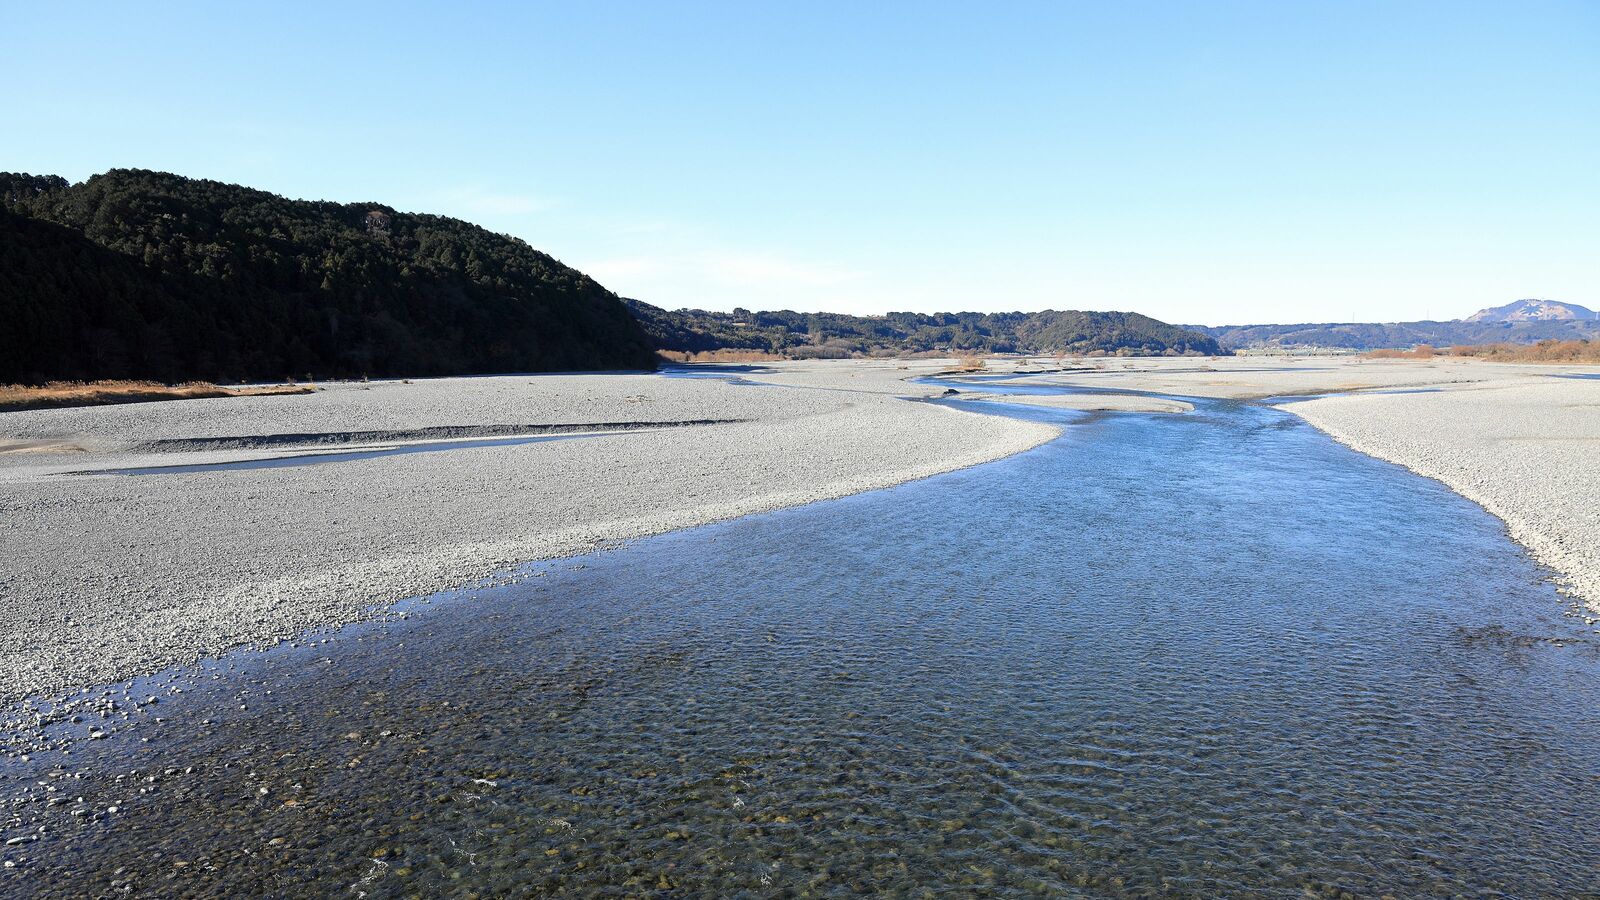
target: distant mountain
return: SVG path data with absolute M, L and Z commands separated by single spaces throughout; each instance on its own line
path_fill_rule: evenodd
M 1549 339 L 1563 340 L 1600 339 L 1600 321 L 1564 320 L 1526 320 L 1522 321 L 1425 321 L 1390 323 L 1315 323 L 1276 325 L 1210 326 L 1186 326 L 1216 338 L 1226 350 L 1281 347 L 1286 348 L 1316 347 L 1361 350 L 1412 347 L 1421 344 L 1440 346 L 1504 343 L 1529 343 Z
M 1521 322 L 1544 321 L 1587 321 L 1600 320 L 1600 313 L 1575 304 L 1539 299 L 1522 299 L 1502 306 L 1483 309 L 1462 321 L 1469 322 Z
M 741 308 L 728 313 L 686 309 L 670 311 L 628 298 L 626 302 L 659 349 L 677 351 L 752 350 L 802 358 L 933 352 L 981 353 L 1016 352 L 1035 354 L 1214 355 L 1221 351 L 1213 337 L 1130 312 L 1046 311 L 1031 313 L 890 313 L 881 317 L 785 311 L 753 312 Z
M 646 335 L 617 297 L 583 274 L 517 240 L 456 219 L 397 211 L 381 204 L 299 201 L 244 187 L 143 170 L 114 170 L 74 185 L 59 177 L 0 174 L 0 382 L 119 378 L 243 380 L 374 375 L 440 375 L 517 371 L 652 368 L 655 360 Z

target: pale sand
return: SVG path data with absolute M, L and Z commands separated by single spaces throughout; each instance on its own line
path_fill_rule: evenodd
M 13 699 L 76 685 L 101 683 L 367 616 L 396 600 L 472 582 L 514 563 L 587 551 L 606 543 L 879 488 L 996 459 L 1038 445 L 1060 433 L 1056 427 L 907 400 L 939 394 L 940 389 L 905 382 L 949 363 L 789 363 L 743 377 L 768 383 L 751 385 L 641 374 L 499 377 L 335 385 L 315 395 L 216 399 L 0 414 L 0 442 L 66 442 L 89 450 L 0 454 L 0 698 Z M 708 420 L 735 421 L 298 466 L 146 476 L 66 474 L 106 468 L 216 462 L 352 449 L 338 444 L 348 432 L 376 432 L 387 446 L 413 438 L 505 433 L 502 426 L 655 425 Z M 306 434 L 291 446 L 220 440 L 175 452 L 152 441 Z
M 1495 364 L 1466 360 L 1444 359 L 1429 361 L 1364 360 L 1358 357 L 1230 357 L 1222 358 L 1142 358 L 1069 361 L 1066 365 L 1089 367 L 1089 371 L 1024 376 L 1007 382 L 1013 385 L 1070 385 L 1088 388 L 1101 387 L 1185 396 L 1248 399 L 1342 391 L 1426 387 L 1454 383 L 1471 383 L 1563 371 L 1554 367 Z M 1003 374 L 1012 366 L 991 360 L 989 367 L 994 374 Z

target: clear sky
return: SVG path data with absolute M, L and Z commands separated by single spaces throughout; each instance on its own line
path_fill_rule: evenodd
M 1526 296 L 1600 306 L 1600 2 L 1341 2 L 732 3 L 108 3 L 0 1 L 0 75 L 6 88 L 0 169 L 82 178 L 113 167 L 146 167 L 246 184 L 294 197 L 362 201 L 458 216 L 523 238 L 624 294 L 667 306 L 821 309 L 856 312 L 1069 308 L 1137 310 L 1170 321 L 1201 324 L 1450 318 Z

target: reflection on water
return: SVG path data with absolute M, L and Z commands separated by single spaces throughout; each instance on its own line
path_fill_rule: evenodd
M 130 890 L 141 895 L 500 896 L 545 892 L 682 895 L 962 894 L 1096 896 L 1574 896 L 1593 891 L 1600 860 L 1600 659 L 1593 641 L 1490 516 L 1433 483 L 1346 450 L 1282 411 L 1227 402 L 1200 401 L 1193 415 L 1105 415 L 1021 456 L 897 488 L 645 540 L 621 550 L 532 567 L 529 579 L 460 601 L 418 606 L 407 621 L 346 629 L 337 639 L 135 684 L 129 694 L 158 696 L 106 738 L 0 765 L 17 835 L 47 826 L 43 840 L 6 847 L 0 890 L 63 896 Z

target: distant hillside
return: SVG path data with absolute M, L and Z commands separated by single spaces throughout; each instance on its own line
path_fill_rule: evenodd
M 1421 344 L 1440 346 L 1504 343 L 1531 343 L 1545 339 L 1571 340 L 1600 338 L 1600 321 L 1443 322 L 1420 321 L 1396 323 L 1340 323 L 1226 326 L 1186 326 L 1216 338 L 1226 350 L 1274 347 L 1315 347 L 1363 350 L 1412 347 Z
M 113 170 L 73 186 L 57 176 L 0 175 L 0 382 L 116 378 L 237 380 L 300 377 L 415 375 L 653 367 L 649 341 L 618 298 L 585 275 L 516 240 L 452 218 L 399 212 L 384 205 L 298 201 L 239 186 L 142 170 Z
M 730 313 L 688 309 L 669 311 L 630 298 L 627 303 L 659 349 L 679 351 L 751 350 L 804 358 L 932 352 L 985 353 L 999 352 L 1144 355 L 1215 354 L 1220 350 L 1214 338 L 1130 312 L 1047 311 L 1032 313 L 892 313 L 879 317 L 784 311 L 756 312 L 739 309 Z
M 1519 322 L 1542 321 L 1590 321 L 1600 319 L 1600 313 L 1576 304 L 1536 299 L 1523 299 L 1501 306 L 1484 309 L 1466 318 L 1464 322 Z

